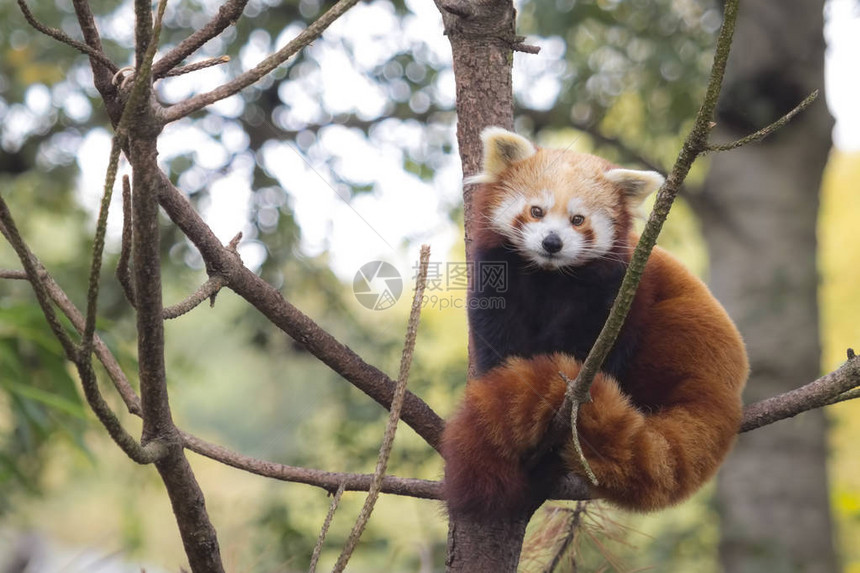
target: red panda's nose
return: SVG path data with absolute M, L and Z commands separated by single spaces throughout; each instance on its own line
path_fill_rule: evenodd
M 555 232 L 551 232 L 544 238 L 541 244 L 543 248 L 546 252 L 550 254 L 554 254 L 558 252 L 562 249 L 563 244 L 561 239 Z

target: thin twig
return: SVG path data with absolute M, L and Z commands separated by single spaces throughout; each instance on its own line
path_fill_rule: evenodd
M 181 302 L 171 306 L 162 309 L 162 317 L 165 319 L 174 319 L 190 311 L 201 303 L 207 299 L 211 299 L 214 305 L 214 297 L 225 284 L 225 279 L 218 275 L 214 275 L 207 280 L 200 288 L 187 298 Z
M 87 309 L 85 326 L 81 342 L 80 361 L 89 362 L 93 346 L 93 337 L 95 330 L 99 284 L 108 215 L 121 152 L 122 137 L 118 134 L 113 137 L 108 166 L 105 177 L 104 189 L 94 238 L 87 296 Z
M 815 90 L 793 109 L 776 121 L 752 134 L 727 144 L 716 144 L 708 145 L 704 153 L 724 151 L 732 150 L 747 144 L 759 141 L 770 135 L 790 121 L 798 114 L 810 106 L 817 98 L 819 91 Z
M 301 483 L 324 489 L 330 493 L 334 492 L 340 485 L 344 485 L 346 491 L 369 491 L 374 475 L 370 474 L 332 472 L 311 468 L 291 466 L 251 457 L 210 442 L 180 430 L 183 442 L 185 448 L 216 461 L 240 470 L 257 475 L 286 482 Z M 441 484 L 437 481 L 399 477 L 388 475 L 383 478 L 381 492 L 422 499 L 436 500 L 441 498 Z
M 204 26 L 196 31 L 154 63 L 152 69 L 153 79 L 158 79 L 170 75 L 170 71 L 182 61 L 195 52 L 206 43 L 217 36 L 227 28 L 238 20 L 249 0 L 230 0 L 219 8 L 217 15 Z
M 855 399 L 860 398 L 860 388 L 854 388 L 852 389 L 832 398 L 827 400 L 826 404 L 830 405 L 846 401 Z
M 178 120 L 215 102 L 226 98 L 257 82 L 263 77 L 278 67 L 300 50 L 315 40 L 337 19 L 358 2 L 358 0 L 338 0 L 340 1 L 300 33 L 284 47 L 261 61 L 258 65 L 227 83 L 211 91 L 196 96 L 166 109 L 163 115 L 163 120 L 167 123 Z
M 230 56 L 225 55 L 220 57 L 210 58 L 170 70 L 164 77 L 174 77 L 179 76 L 215 66 L 227 63 L 231 61 Z
M 122 190 L 123 223 L 121 239 L 121 249 L 115 273 L 118 280 L 127 299 L 133 308 L 136 308 L 136 301 L 133 280 L 131 272 L 131 262 L 133 231 L 132 206 L 132 197 L 130 181 L 128 175 L 124 175 L 122 181 L 123 185 Z
M 574 380 L 570 380 L 563 372 L 559 372 L 560 377 L 565 381 L 567 389 L 569 389 L 573 406 L 571 410 L 570 422 L 573 429 L 577 428 L 578 414 L 580 405 L 591 401 L 589 389 L 584 380 L 578 377 Z M 579 459 L 581 467 L 590 483 L 594 486 L 599 486 L 599 481 L 588 463 L 586 459 L 580 442 L 577 438 L 577 433 L 574 429 L 574 437 L 573 444 L 574 450 Z
M 554 573 L 561 563 L 562 559 L 574 541 L 579 530 L 579 526 L 582 520 L 582 515 L 585 513 L 588 503 L 587 501 L 578 501 L 575 507 L 571 512 L 565 534 L 561 544 L 548 565 L 545 569 L 545 573 Z
M 12 246 L 23 266 L 44 315 L 54 335 L 60 343 L 67 358 L 73 361 L 77 358 L 77 347 L 59 321 L 46 290 L 39 269 L 34 262 L 32 254 L 20 234 L 4 199 L 0 194 L 0 231 Z
M 29 280 L 26 271 L 18 270 L 0 269 L 0 279 L 19 280 Z
M 38 31 L 87 55 L 91 58 L 96 60 L 104 66 L 114 72 L 118 69 L 117 65 L 110 60 L 103 52 L 88 45 L 75 40 L 67 35 L 61 30 L 43 24 L 36 19 L 29 7 L 24 0 L 17 0 L 19 7 L 27 22 Z
M 315 573 L 324 541 L 334 515 L 344 491 L 344 486 L 342 483 L 338 488 L 334 495 L 328 512 L 323 524 L 315 546 L 313 550 L 312 556 L 309 568 L 309 573 Z
M 400 370 L 394 396 L 392 401 L 388 423 L 386 427 L 371 487 L 365 502 L 341 554 L 333 569 L 333 573 L 340 573 L 346 566 L 366 526 L 377 500 L 392 448 L 403 402 L 414 350 L 426 281 L 430 251 L 429 245 L 422 245 L 420 254 L 418 275 L 401 359 Z
M 129 382 L 122 369 L 108 348 L 96 333 L 93 342 L 95 355 L 102 364 L 117 391 L 121 397 L 129 413 L 140 416 L 141 412 L 140 400 Z M 85 318 L 52 277 L 48 273 L 43 271 L 45 275 L 44 283 L 48 294 L 52 300 L 69 320 L 78 333 L 82 334 L 85 326 Z M 36 259 L 36 263 L 41 269 L 41 264 Z

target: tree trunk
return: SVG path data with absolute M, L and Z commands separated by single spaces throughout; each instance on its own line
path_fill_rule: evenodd
M 482 2 L 467 2 L 460 0 L 436 0 L 442 14 L 445 30 L 451 44 L 456 86 L 457 136 L 464 176 L 476 174 L 480 168 L 482 153 L 480 134 L 487 126 L 513 127 L 512 65 L 516 13 L 511 0 L 494 0 Z M 446 566 L 449 572 L 488 573 L 516 572 L 526 527 L 532 512 L 525 514 L 487 523 L 456 516 L 450 516 Z M 463 191 L 466 256 L 471 262 L 473 228 L 476 220 L 472 208 L 472 186 L 465 186 Z M 470 360 L 470 375 L 474 372 Z
M 817 298 L 816 232 L 820 181 L 830 150 L 832 122 L 822 96 L 813 107 L 763 143 L 715 156 L 701 196 L 696 201 L 711 254 L 711 288 L 735 319 L 746 340 L 753 370 L 745 396 L 747 403 L 790 390 L 819 375 L 820 361 Z M 826 422 L 823 410 L 815 410 L 769 428 L 744 434 L 718 478 L 718 496 L 722 522 L 720 557 L 724 570 L 733 573 L 783 572 L 823 573 L 836 571 L 826 469 Z M 823 88 L 823 0 L 786 0 L 742 3 L 717 121 L 716 139 L 740 137 L 774 120 L 813 90 Z
M 449 527 L 446 567 L 449 572 L 477 573 L 497 573 L 516 572 L 526 528 L 532 513 L 528 512 L 508 520 L 481 521 L 464 518 L 450 518 Z

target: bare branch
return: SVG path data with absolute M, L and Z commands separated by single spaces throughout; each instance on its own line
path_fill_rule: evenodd
M 852 388 L 854 389 L 845 392 L 833 398 L 827 400 L 827 405 L 839 403 L 841 402 L 855 399 L 860 398 L 860 388 Z
M 577 428 L 577 422 L 580 405 L 590 402 L 591 398 L 588 387 L 587 382 L 578 377 L 574 380 L 570 380 L 563 372 L 559 372 L 560 377 L 564 380 L 569 391 L 569 397 L 571 401 L 571 408 L 570 423 L 572 428 Z M 579 459 L 579 463 L 590 483 L 595 486 L 599 485 L 598 479 L 591 468 L 585 456 L 578 439 L 574 439 L 573 442 L 574 449 Z
M 225 55 L 218 57 L 205 59 L 188 65 L 172 69 L 167 73 L 165 77 L 174 77 L 190 73 L 218 65 L 229 63 L 231 60 L 230 56 Z
M 77 348 L 59 321 L 45 288 L 39 269 L 34 262 L 34 258 L 19 232 L 6 203 L 0 194 L 0 231 L 12 246 L 22 264 L 44 315 L 53 333 L 60 343 L 68 359 L 74 361 L 77 357 Z
M 104 367 L 115 388 L 120 395 L 129 412 L 134 415 L 141 416 L 140 400 L 128 380 L 122 369 L 108 348 L 98 335 L 94 335 L 93 342 L 95 354 Z M 82 335 L 85 325 L 85 319 L 83 315 L 71 301 L 52 277 L 43 270 L 45 277 L 45 287 L 49 296 L 57 306 L 69 320 L 77 331 Z M 35 260 L 36 264 L 41 268 L 41 263 Z
M 785 115 L 776 121 L 750 135 L 727 144 L 720 144 L 708 145 L 703 153 L 733 150 L 747 144 L 759 141 L 770 135 L 785 125 L 798 114 L 810 106 L 817 98 L 819 91 L 815 90 L 793 109 Z
M 92 59 L 97 61 L 106 68 L 115 72 L 119 68 L 102 51 L 73 39 L 57 28 L 53 28 L 41 23 L 37 20 L 24 0 L 17 0 L 19 7 L 27 22 L 38 31 L 87 55 Z
M 257 459 L 230 450 L 221 446 L 209 443 L 181 430 L 184 446 L 201 455 L 243 471 L 282 481 L 301 483 L 325 489 L 330 493 L 335 492 L 342 484 L 346 491 L 369 491 L 373 474 L 339 473 L 301 467 L 295 467 Z M 441 487 L 439 482 L 419 479 L 385 476 L 382 481 L 381 492 L 424 499 L 440 499 Z
M 335 5 L 281 49 L 266 58 L 253 68 L 227 83 L 211 91 L 196 96 L 166 109 L 163 116 L 165 122 L 175 121 L 217 101 L 224 99 L 255 83 L 282 64 L 300 50 L 315 40 L 336 20 L 359 0 L 340 0 Z
M 328 512 L 323 524 L 316 544 L 313 551 L 308 573 L 315 573 L 322 548 L 329 527 L 344 491 L 344 486 L 342 483 L 334 495 Z
M 160 203 L 170 218 L 197 247 L 211 271 L 225 277 L 228 287 L 253 305 L 274 324 L 301 344 L 310 352 L 351 383 L 388 409 L 393 397 L 395 383 L 381 371 L 363 360 L 352 350 L 337 340 L 291 304 L 274 288 L 244 266 L 237 256 L 222 244 L 178 189 L 174 187 L 167 176 L 161 172 Z M 444 421 L 428 405 L 415 395 L 407 391 L 401 418 L 433 447 L 437 449 Z
M 249 0 L 230 0 L 219 8 L 217 15 L 203 27 L 197 30 L 153 64 L 152 73 L 155 80 L 171 74 L 172 69 L 182 61 L 238 20 Z
M 115 135 L 112 141 L 108 167 L 105 178 L 104 190 L 99 212 L 93 245 L 87 297 L 87 308 L 86 321 L 81 343 L 80 360 L 89 363 L 93 345 L 93 339 L 95 328 L 99 283 L 108 216 L 121 150 L 121 135 Z
M 361 511 L 333 570 L 335 573 L 339 573 L 344 570 L 364 530 L 372 512 L 379 494 L 383 477 L 386 471 L 402 407 L 416 340 L 418 326 L 426 282 L 430 252 L 429 245 L 423 245 L 421 249 L 418 275 L 401 358 L 400 370 L 388 420 L 369 492 Z
M 94 16 L 89 5 L 88 0 L 73 0 L 73 3 L 78 21 L 85 41 L 87 45 L 96 50 L 102 52 L 102 46 L 100 36 L 96 25 Z M 110 72 L 115 73 L 118 69 L 115 66 Z
M 93 77 L 94 85 L 102 96 L 106 110 L 111 118 L 113 125 L 117 124 L 122 113 L 124 103 L 117 97 L 118 93 L 116 87 L 111 84 L 111 79 L 118 69 L 115 65 L 107 66 L 97 59 L 91 56 L 90 61 Z M 94 16 L 87 0 L 72 0 L 85 43 L 98 52 L 103 52 L 100 36 L 96 25 Z
M 19 280 L 29 280 L 26 271 L 18 270 L 0 269 L 0 279 Z
M 800 413 L 858 396 L 857 389 L 860 384 L 860 358 L 854 357 L 834 371 L 797 389 L 750 405 L 745 408 L 740 432 L 746 432 L 777 421 L 795 416 Z
M 554 573 L 560 564 L 563 557 L 573 543 L 579 530 L 583 514 L 587 511 L 587 501 L 578 501 L 574 509 L 570 510 L 566 508 L 561 508 L 569 512 L 568 521 L 564 537 L 558 548 L 555 552 L 550 562 L 545 569 L 545 573 Z
M 169 307 L 165 307 L 162 311 L 162 315 L 164 319 L 174 319 L 188 312 L 207 299 L 211 298 L 214 305 L 214 297 L 225 284 L 225 280 L 219 275 L 215 275 L 207 280 L 202 286 L 185 300 L 175 305 Z
M 707 139 L 729 52 L 737 14 L 737 0 L 729 0 L 726 4 L 724 18 L 717 44 L 709 83 L 704 101 L 696 117 L 694 126 L 687 138 L 668 178 L 659 191 L 654 207 L 633 254 L 616 299 L 605 324 L 583 364 L 574 384 L 569 384 L 562 411 L 573 402 L 575 386 L 582 392 L 588 392 L 593 380 L 615 342 L 634 299 L 635 293 L 651 252 L 671 207 L 678 190 L 698 155 L 707 147 Z M 575 426 L 572 426 L 574 440 L 578 440 Z
M 132 195 L 129 177 L 125 174 L 122 181 L 123 185 L 122 193 L 123 223 L 121 241 L 121 249 L 115 273 L 125 295 L 132 307 L 136 307 L 136 301 L 133 280 L 131 273 L 131 260 L 133 229 L 132 204 Z

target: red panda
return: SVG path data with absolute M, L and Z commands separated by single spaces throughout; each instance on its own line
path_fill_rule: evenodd
M 464 402 L 445 427 L 441 450 L 446 463 L 443 492 L 450 513 L 499 515 L 535 508 L 546 499 L 551 485 L 565 472 L 583 473 L 569 438 L 536 463 L 530 457 L 547 438 L 549 424 L 563 400 L 566 385 L 560 372 L 573 380 L 606 319 L 637 240 L 631 233 L 632 221 L 644 199 L 663 184 L 663 177 L 656 172 L 620 169 L 600 157 L 564 150 L 538 149 L 525 138 L 500 128 L 487 128 L 482 135 L 484 150 L 483 171 L 471 180 L 478 183 L 473 205 L 480 220 L 474 239 L 475 266 L 504 264 L 507 279 L 484 284 L 478 271 L 468 307 L 477 376 L 468 382 Z M 577 429 L 587 461 L 599 480 L 592 494 L 627 509 L 649 512 L 684 500 L 712 476 L 733 444 L 742 414 L 741 392 L 748 375 L 748 361 L 742 339 L 732 321 L 704 284 L 665 251 L 656 246 L 649 260 L 624 328 L 591 388 L 592 401 L 581 406 Z M 487 297 L 496 297 L 496 304 L 481 304 Z

